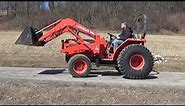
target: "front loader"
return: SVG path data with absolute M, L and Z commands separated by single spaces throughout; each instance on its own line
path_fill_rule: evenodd
M 48 42 L 65 33 L 66 32 L 70 32 L 76 39 L 69 39 L 61 40 L 61 53 L 65 53 L 65 60 L 68 64 L 68 69 L 70 73 L 73 77 L 87 77 L 91 70 L 92 63 L 95 63 L 97 67 L 104 65 L 111 65 L 115 67 L 121 75 L 122 74 L 125 78 L 138 79 L 142 79 L 147 78 L 149 74 L 152 70 L 154 64 L 153 57 L 151 53 L 144 45 L 146 41 L 145 37 L 146 33 L 146 16 L 142 13 L 137 20 L 138 24 L 143 18 L 144 27 L 144 31 L 143 35 L 139 37 L 134 35 L 132 38 L 129 38 L 125 41 L 112 52 L 106 52 L 110 49 L 110 45 L 112 40 L 112 34 L 108 34 L 110 39 L 108 41 L 103 38 L 97 33 L 80 24 L 76 21 L 70 18 L 62 19 L 59 20 L 39 30 L 30 26 L 25 28 L 25 29 L 15 43 L 18 44 L 32 46 L 44 46 Z M 84 36 L 88 36 L 93 39 L 82 39 L 81 34 Z

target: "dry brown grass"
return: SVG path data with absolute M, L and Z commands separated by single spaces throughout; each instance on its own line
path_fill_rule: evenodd
M 66 65 L 63 58 L 63 54 L 60 53 L 60 40 L 70 36 L 68 35 L 70 34 L 64 34 L 64 35 L 57 38 L 50 42 L 49 42 L 43 47 L 26 46 L 22 45 L 15 45 L 14 43 L 20 34 L 22 32 L 12 31 L 3 31 L 1 32 L 0 33 L 0 66 L 9 66 L 30 67 L 65 67 Z M 146 47 L 151 50 L 151 52 L 159 54 L 163 56 L 168 60 L 166 63 L 162 63 L 162 64 L 154 66 L 156 70 L 161 71 L 176 71 L 183 72 L 185 71 L 183 66 L 185 62 L 185 37 L 183 36 L 175 36 L 155 35 L 147 35 L 146 37 L 147 41 L 146 43 Z M 103 35 L 105 39 L 107 34 L 107 32 L 109 31 L 97 31 L 102 37 Z M 115 33 L 117 32 L 113 32 L 111 33 Z
M 7 14 L 6 11 L 4 11 L 0 10 L 0 16 L 5 16 Z
M 146 104 L 150 105 L 152 104 L 156 105 L 165 104 L 184 104 L 185 94 L 185 89 L 181 87 L 174 87 L 152 86 L 127 86 L 129 85 L 121 86 L 107 86 L 99 85 L 95 86 L 90 84 L 80 86 L 72 85 L 65 84 L 60 81 L 42 81 L 22 80 L 24 79 L 19 80 L 15 79 L 11 80 L 3 79 L 5 80 L 0 79 L 0 85 L 1 83 L 0 90 L 0 102 L 1 104 L 10 105 L 44 105 L 68 105 L 73 104 L 84 105 L 93 104 L 91 105 L 97 104 L 97 105 L 101 104 L 105 104 L 109 105 L 114 104 L 126 104 L 133 105 L 137 104 L 146 105 Z
M 185 70 L 184 71 L 185 54 L 185 37 L 183 36 L 168 36 L 154 35 L 150 35 L 148 36 L 147 37 L 147 41 L 146 45 L 153 53 L 157 53 L 163 56 L 168 60 L 166 63 L 163 63 L 158 66 L 156 64 L 157 70 L 164 71 L 175 71 L 184 72 Z

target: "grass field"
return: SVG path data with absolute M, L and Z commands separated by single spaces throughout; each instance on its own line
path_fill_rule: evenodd
M 154 86 L 136 87 L 132 86 L 116 87 L 118 86 L 112 87 L 93 86 L 91 87 L 78 87 L 63 85 L 59 82 L 43 82 L 27 80 L 4 79 L 0 78 L 0 104 L 184 104 L 184 98 L 185 90 L 178 87 L 173 88 L 169 88 L 158 86 Z M 15 31 L 0 31 L 0 67 L 14 67 L 12 66 L 20 67 L 66 67 L 66 63 L 64 61 L 63 54 L 60 53 L 60 40 L 65 38 L 72 37 L 66 34 L 57 38 L 52 41 L 47 43 L 44 47 L 39 47 L 19 45 L 14 44 L 21 32 Z M 154 65 L 154 69 L 160 72 L 165 71 L 181 72 L 185 72 L 184 68 L 185 56 L 185 36 L 176 36 L 153 35 L 146 36 L 147 41 L 145 46 L 152 52 L 158 54 L 162 55 L 168 62 Z M 96 69 L 115 69 L 112 67 L 100 67 Z M 105 37 L 107 32 L 100 31 L 99 34 Z
M 19 36 L 21 32 L 15 31 L 1 31 L 0 34 L 0 66 L 3 67 L 10 67 L 14 66 L 19 67 L 66 67 L 66 63 L 65 63 L 63 58 L 63 54 L 60 53 L 60 43 L 61 39 L 63 39 L 67 37 L 72 37 L 68 35 L 70 34 L 64 34 L 64 35 L 57 38 L 52 41 L 47 43 L 44 47 L 36 47 L 32 46 L 16 45 L 14 44 L 16 40 Z M 156 64 L 154 65 L 154 69 L 158 71 L 166 71 L 181 72 L 185 72 L 184 67 L 183 68 L 185 61 L 185 36 L 180 36 L 154 35 L 147 35 L 146 38 L 147 41 L 145 45 L 152 53 L 161 54 L 166 60 L 167 58 L 167 62 L 159 64 L 160 65 Z M 107 39 L 106 35 L 106 33 L 110 31 L 99 31 L 98 33 L 106 39 Z M 98 67 L 101 69 L 111 69 L 111 67 Z

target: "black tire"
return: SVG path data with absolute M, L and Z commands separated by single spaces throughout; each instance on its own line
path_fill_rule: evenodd
M 73 56 L 69 59 L 68 64 L 68 69 L 70 73 L 73 77 L 87 77 L 90 72 L 91 68 L 91 63 L 90 59 L 86 56 L 82 54 L 78 54 Z M 80 66 L 79 65 L 83 67 L 80 69 L 76 69 Z
M 121 51 L 119 57 L 118 55 L 117 63 L 120 71 L 123 73 L 124 77 L 124 78 L 135 79 L 143 79 L 147 78 L 149 74 L 152 70 L 154 64 L 153 59 L 153 57 L 151 53 L 147 48 L 142 45 L 138 44 L 131 44 L 126 47 Z M 133 65 L 134 63 L 134 62 L 139 65 L 137 67 Z M 136 60 L 133 60 L 133 56 L 134 58 Z M 139 61 L 141 62 L 138 62 Z
M 121 76 L 122 75 L 124 74 L 120 71 L 118 66 L 115 66 L 115 68 Z

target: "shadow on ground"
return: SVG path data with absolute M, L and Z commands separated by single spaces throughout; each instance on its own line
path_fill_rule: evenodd
M 65 69 L 62 69 L 58 70 L 45 70 L 37 74 L 52 74 L 50 75 L 56 74 L 60 74 L 64 72 L 65 71 L 67 70 Z
M 140 79 L 143 80 L 154 79 L 158 78 L 158 77 L 154 75 L 150 75 L 146 78 L 144 79 Z M 138 79 L 133 79 L 127 78 L 123 76 L 123 78 L 131 80 L 136 80 Z
M 91 72 L 90 74 L 98 75 L 105 76 L 121 76 L 121 74 L 117 72 L 111 71 L 106 71 L 104 72 Z
M 96 71 L 97 72 L 94 71 L 92 72 L 90 72 L 88 76 L 84 77 L 81 78 L 94 77 L 98 77 L 99 75 L 102 76 L 122 76 L 119 72 L 111 71 L 98 72 Z M 54 70 L 55 69 L 51 70 L 45 70 L 37 74 L 46 74 L 50 75 L 59 74 L 63 73 L 65 70 L 65 72 L 69 71 L 65 69 L 60 69 Z M 146 78 L 149 79 L 154 79 L 158 78 L 158 77 L 154 75 L 150 75 Z M 95 70 L 97 69 L 93 69 L 91 70 Z M 125 78 L 124 75 L 123 78 Z M 71 73 L 66 73 L 69 74 Z M 126 79 L 128 79 L 127 77 Z

